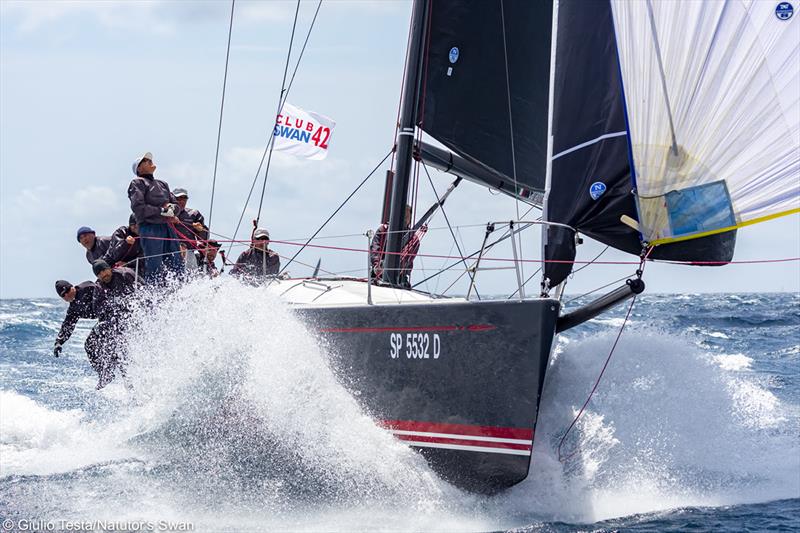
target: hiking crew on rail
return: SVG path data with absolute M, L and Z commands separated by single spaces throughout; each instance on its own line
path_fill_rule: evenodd
M 132 212 L 126 225 L 120 226 L 109 236 L 98 236 L 90 226 L 80 226 L 76 236 L 97 279 L 73 285 L 64 279 L 55 283 L 56 294 L 70 305 L 54 342 L 53 355 L 58 358 L 80 319 L 98 319 L 84 345 L 89 362 L 98 375 L 97 390 L 105 387 L 119 371 L 124 377 L 127 348 L 123 334 L 129 329 L 137 286 L 143 283 L 160 291 L 170 277 L 179 281 L 194 277 L 216 278 L 224 271 L 226 260 L 219 241 L 209 240 L 210 232 L 201 213 L 188 207 L 188 191 L 183 188 L 170 189 L 168 184 L 154 176 L 156 169 L 152 153 L 146 152 L 132 162 L 133 177 L 127 190 Z M 230 273 L 245 283 L 258 284 L 280 273 L 280 256 L 269 248 L 270 234 L 266 228 L 260 227 L 254 230 L 249 248 L 241 253 Z M 411 227 L 411 208 L 407 207 L 400 277 L 402 286 L 410 287 L 409 276 L 419 244 L 418 232 L 424 233 L 427 227 L 414 231 Z M 372 243 L 370 254 L 374 276 L 380 276 L 387 232 L 385 223 L 378 230 Z M 222 257 L 222 270 L 217 268 L 215 261 L 218 254 Z

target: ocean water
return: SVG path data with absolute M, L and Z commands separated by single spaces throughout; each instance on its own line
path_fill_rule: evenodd
M 79 525 L 143 531 L 190 527 L 199 531 L 799 531 L 800 522 L 800 294 L 644 295 L 638 299 L 604 378 L 582 418 L 563 445 L 563 463 L 556 452 L 559 439 L 586 398 L 622 324 L 625 306 L 559 337 L 547 377 L 529 479 L 505 492 L 491 497 L 464 493 L 437 478 L 418 455 L 375 425 L 334 377 L 325 351 L 285 307 L 259 289 L 218 280 L 198 282 L 164 298 L 146 311 L 147 323 L 130 338 L 132 393 L 116 381 L 99 393 L 82 347 L 92 322 L 83 320 L 58 360 L 50 352 L 66 306 L 58 300 L 0 300 L 0 519 L 7 530 L 51 530 Z

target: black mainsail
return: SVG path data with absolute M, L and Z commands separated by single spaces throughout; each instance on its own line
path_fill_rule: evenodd
M 477 4 L 454 0 L 434 0 L 429 4 L 430 29 L 424 53 L 424 74 L 420 91 L 420 102 L 417 126 L 459 156 L 486 169 L 483 174 L 464 177 L 526 200 L 536 191 L 544 192 L 547 149 L 547 116 L 549 85 L 552 1 L 532 2 L 525 0 L 489 0 Z

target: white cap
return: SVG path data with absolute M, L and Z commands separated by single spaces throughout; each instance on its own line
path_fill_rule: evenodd
M 253 235 L 253 239 L 265 238 L 267 239 L 271 238 L 268 230 L 264 228 L 259 228 L 257 229 L 256 229 Z
M 138 167 L 142 160 L 145 159 L 153 160 L 153 157 L 151 152 L 145 152 L 145 153 L 134 161 L 132 165 L 132 170 L 134 175 L 138 177 Z

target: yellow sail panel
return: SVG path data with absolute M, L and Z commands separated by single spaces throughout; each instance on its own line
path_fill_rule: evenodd
M 784 3 L 740 0 L 699 2 L 639 1 L 611 0 L 626 102 L 640 227 L 645 240 L 654 243 L 674 242 L 719 233 L 800 210 L 800 16 Z

